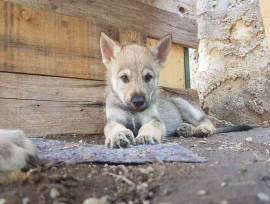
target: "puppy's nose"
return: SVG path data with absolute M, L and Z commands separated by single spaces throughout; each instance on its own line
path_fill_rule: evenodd
M 141 95 L 136 95 L 132 97 L 131 101 L 134 106 L 138 108 L 142 106 L 145 102 L 145 97 Z

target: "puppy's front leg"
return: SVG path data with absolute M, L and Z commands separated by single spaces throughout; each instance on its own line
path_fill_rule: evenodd
M 110 148 L 124 148 L 128 147 L 132 144 L 134 144 L 135 138 L 134 140 L 134 136 L 131 130 L 127 129 L 126 127 L 119 123 L 112 121 L 108 121 L 104 129 L 104 133 L 106 138 L 105 143 L 106 146 Z
M 135 140 L 136 142 L 136 144 L 152 144 L 161 143 L 161 140 L 162 138 L 165 134 L 165 127 L 163 123 L 157 119 L 153 119 L 148 123 L 144 124 L 140 129 L 138 135 Z

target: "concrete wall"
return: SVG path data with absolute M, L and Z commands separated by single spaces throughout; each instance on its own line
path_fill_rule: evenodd
M 203 108 L 211 115 L 215 115 L 217 118 L 230 121 L 234 123 L 241 123 L 258 124 L 262 126 L 270 126 L 270 61 L 266 39 L 260 13 L 259 4 L 257 0 L 199 0 L 197 4 L 197 9 L 199 33 L 198 34 L 200 40 L 199 49 L 191 51 L 192 83 L 192 87 L 198 90 Z

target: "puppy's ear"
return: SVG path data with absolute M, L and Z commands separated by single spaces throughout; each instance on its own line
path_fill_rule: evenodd
M 100 47 L 102 56 L 102 60 L 105 65 L 111 62 L 111 60 L 115 58 L 120 51 L 121 49 L 120 45 L 116 42 L 115 42 L 111 39 L 104 33 L 102 31 L 100 39 Z
M 166 61 L 168 54 L 169 54 L 172 42 L 172 36 L 173 35 L 169 34 L 160 39 L 160 40 L 157 45 L 152 51 L 155 57 L 155 60 L 160 64 L 158 65 L 163 66 Z

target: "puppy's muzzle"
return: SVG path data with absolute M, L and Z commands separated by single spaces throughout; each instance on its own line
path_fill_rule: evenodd
M 138 108 L 139 109 L 143 107 L 146 101 L 146 100 L 145 96 L 141 95 L 136 95 L 131 98 L 131 102 L 134 107 L 134 108 Z

